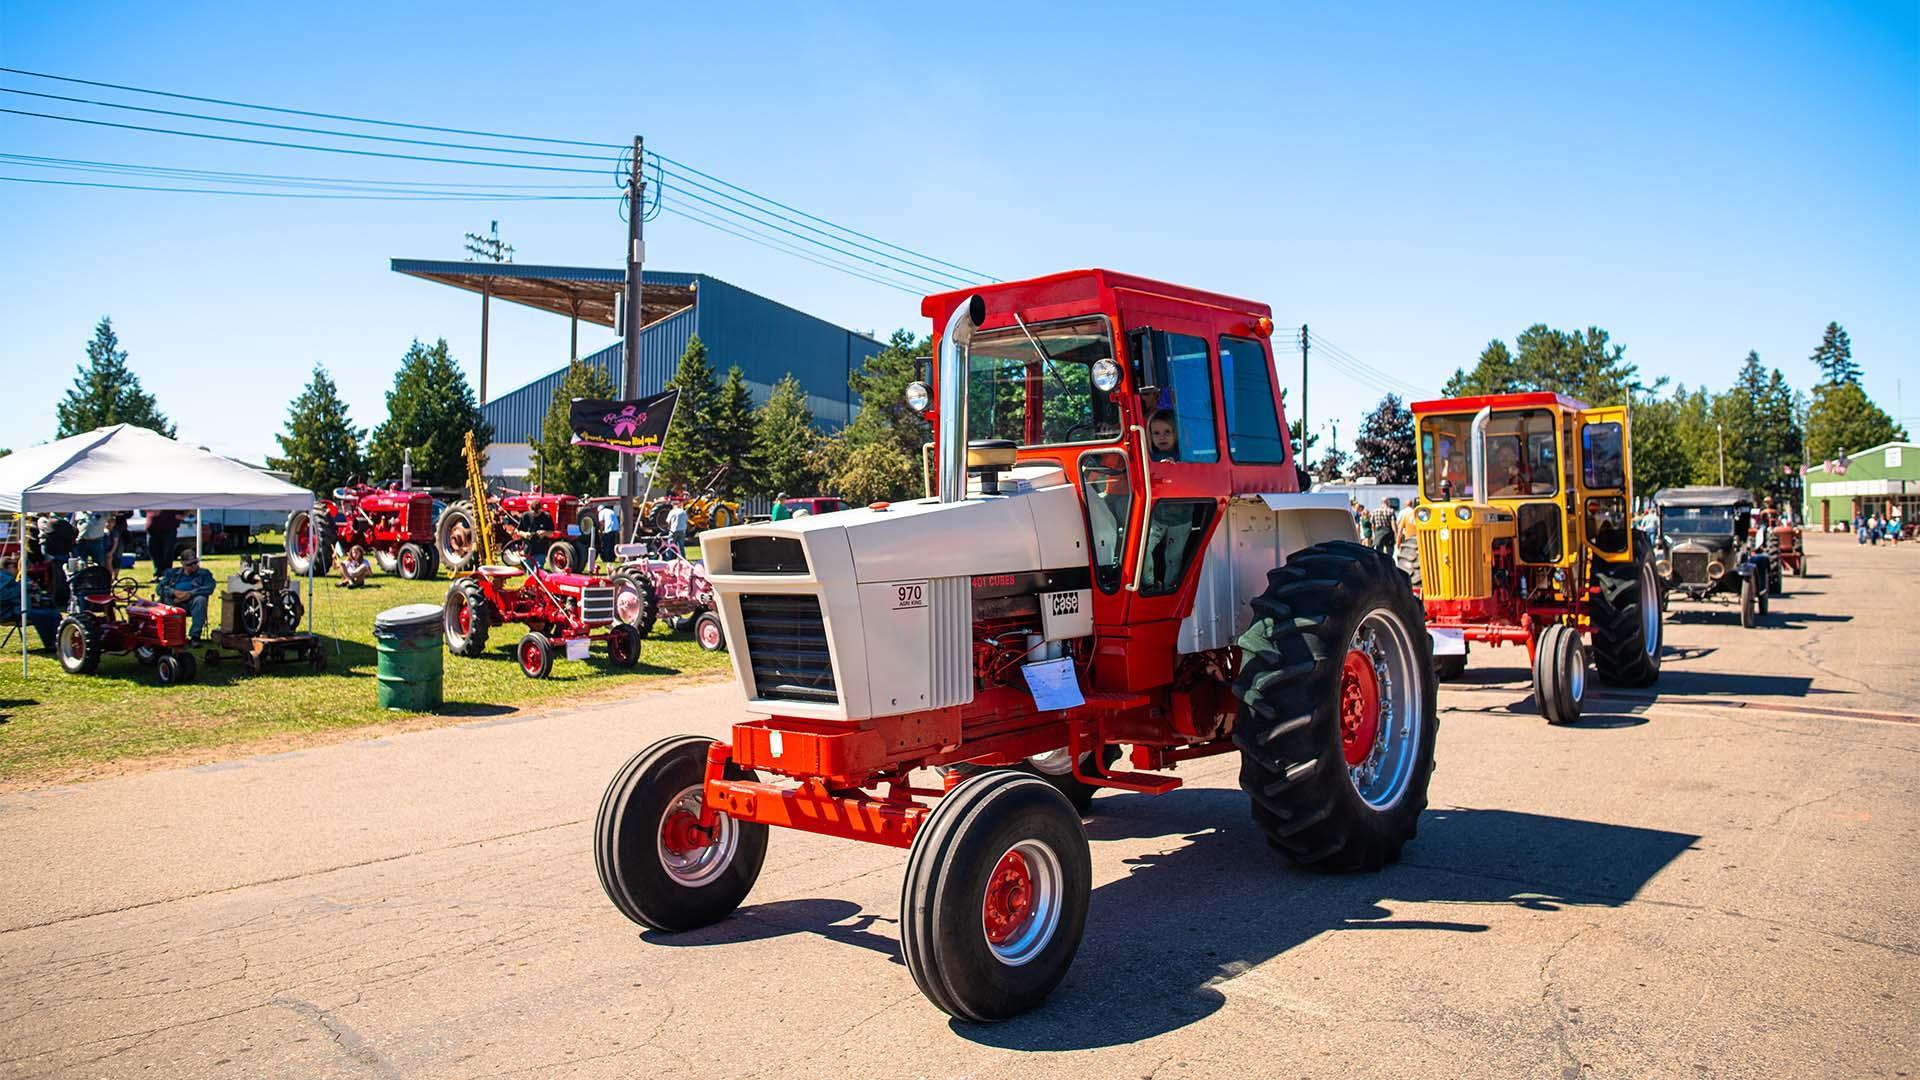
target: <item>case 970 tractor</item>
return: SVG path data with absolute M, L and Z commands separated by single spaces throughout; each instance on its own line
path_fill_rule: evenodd
M 1658 679 L 1662 634 L 1660 594 L 1650 538 L 1632 528 L 1629 419 L 1624 406 L 1592 408 L 1556 392 L 1528 392 L 1413 403 L 1422 498 L 1414 511 L 1424 605 L 1441 675 L 1452 675 L 1464 668 L 1467 642 L 1527 644 L 1535 701 L 1549 723 L 1572 723 L 1582 711 L 1591 638 L 1593 666 L 1604 682 L 1642 688 Z
M 1437 719 L 1428 635 L 1405 575 L 1358 541 L 1343 497 L 1298 494 L 1274 377 L 1269 308 L 1253 302 L 1095 269 L 930 296 L 921 307 L 941 333 L 933 388 L 916 382 L 906 395 L 933 423 L 934 496 L 711 532 L 701 541 L 749 718 L 733 725 L 729 741 L 672 737 L 637 754 L 611 781 L 596 821 L 596 865 L 603 888 L 626 917 L 661 931 L 685 931 L 725 919 L 753 887 L 775 825 L 909 849 L 901 910 L 902 956 L 918 987 L 942 1011 L 973 1022 L 1006 1018 L 1038 1005 L 1064 976 L 1081 941 L 1090 896 L 1091 860 L 1076 802 L 1102 788 L 1156 794 L 1178 788 L 1177 762 L 1235 752 L 1257 826 L 1291 860 L 1325 870 L 1372 870 L 1397 858 L 1425 804 Z

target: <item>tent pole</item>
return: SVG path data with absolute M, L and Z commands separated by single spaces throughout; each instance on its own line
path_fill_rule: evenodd
M 18 562 L 21 613 L 20 636 L 22 647 L 22 678 L 26 678 L 28 674 L 28 646 L 27 641 L 28 625 L 27 544 L 25 515 L 23 508 L 15 514 L 19 532 L 18 539 L 20 555 Z
M 195 533 L 195 546 L 196 562 L 203 557 L 202 546 L 203 525 L 202 520 L 202 511 L 196 507 L 194 511 Z

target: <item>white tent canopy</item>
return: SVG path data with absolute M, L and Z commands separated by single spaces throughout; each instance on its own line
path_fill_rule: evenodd
M 293 510 L 312 507 L 312 493 L 224 457 L 124 423 L 20 450 L 0 460 L 0 513 L 27 513 L 164 508 Z
M 119 424 L 22 450 L 0 459 L 0 512 L 8 515 L 163 508 L 289 510 L 310 509 L 314 504 L 312 493 L 220 455 L 176 441 L 144 428 Z M 28 594 L 24 564 L 20 575 L 22 674 L 27 672 Z M 309 628 L 311 624 L 312 578 L 308 573 Z

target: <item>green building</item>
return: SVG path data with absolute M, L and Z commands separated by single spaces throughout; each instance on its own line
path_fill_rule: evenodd
M 1845 531 L 1853 520 L 1877 514 L 1909 523 L 1920 521 L 1920 444 L 1896 441 L 1846 455 L 1845 464 L 1832 462 L 1810 467 L 1805 474 L 1805 522 L 1827 531 Z

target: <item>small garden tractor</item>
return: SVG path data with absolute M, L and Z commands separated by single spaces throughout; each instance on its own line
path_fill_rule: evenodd
M 295 576 L 306 576 L 311 559 L 315 576 L 326 576 L 336 554 L 343 554 L 356 544 L 362 547 L 383 571 L 412 581 L 434 577 L 439 569 L 434 540 L 432 497 L 427 491 L 356 485 L 335 489 L 333 500 L 324 500 L 316 507 L 317 533 L 310 531 L 310 512 L 303 510 L 291 512 L 285 529 L 289 565 Z
M 535 506 L 546 511 L 559 535 L 547 542 L 544 558 L 547 569 L 565 571 L 583 569 L 587 564 L 592 531 L 584 525 L 591 520 L 591 514 L 583 516 L 579 497 L 532 491 L 507 490 L 484 495 L 492 541 L 507 566 L 520 563 L 525 543 L 509 536 L 504 523 Z M 451 502 L 442 510 L 434 529 L 434 541 L 441 564 L 451 572 L 461 572 L 472 566 L 477 556 L 476 497 L 470 493 L 467 498 Z M 569 535 L 570 527 L 580 535 Z
M 1157 795 L 1179 787 L 1178 762 L 1235 753 L 1255 824 L 1272 846 L 1300 865 L 1331 871 L 1372 870 L 1397 859 L 1425 805 L 1437 720 L 1429 641 L 1418 599 L 1389 560 L 1360 544 L 1343 496 L 1299 494 L 1270 353 L 1271 313 L 1263 304 L 1098 269 L 928 296 L 921 307 L 940 336 L 934 386 L 910 384 L 906 404 L 932 419 L 937 467 L 930 497 L 708 532 L 701 547 L 748 714 L 725 740 L 670 737 L 638 753 L 613 777 L 596 819 L 595 862 L 604 892 L 628 919 L 661 931 L 685 931 L 724 920 L 752 889 L 776 825 L 909 850 L 899 916 L 903 959 L 916 984 L 939 1009 L 968 1021 L 1000 1020 L 1037 1006 L 1066 975 L 1086 926 L 1093 869 L 1078 804 L 1100 788 Z M 1288 879 L 1275 876 L 1275 910 L 1285 910 Z
M 669 547 L 664 557 L 659 549 L 666 545 L 630 544 L 615 548 L 620 561 L 610 574 L 617 590 L 616 607 L 620 620 L 634 625 L 643 637 L 650 633 L 655 622 L 663 618 L 673 632 L 691 631 L 696 642 L 706 651 L 724 650 L 726 643 L 713 589 L 702 561 L 691 561 Z
M 529 678 L 547 678 L 557 650 L 569 659 L 584 659 L 591 641 L 606 641 L 608 660 L 616 667 L 631 668 L 638 662 L 642 639 L 638 629 L 616 618 L 616 588 L 609 578 L 546 570 L 524 563 L 517 567 L 496 564 L 488 505 L 471 432 L 466 441 L 470 491 L 475 505 L 480 565 L 456 577 L 445 595 L 443 628 L 449 651 L 457 656 L 476 657 L 484 652 L 491 627 L 512 622 L 529 627 L 515 647 L 516 662 Z
M 73 575 L 71 608 L 57 627 L 55 643 L 61 665 L 68 674 L 94 674 L 106 653 L 132 653 L 143 666 L 151 666 L 162 685 L 193 681 L 197 671 L 186 632 L 187 611 L 180 607 L 139 597 L 140 584 L 129 576 L 115 580 L 104 567 L 85 567 Z
M 1445 678 L 1465 668 L 1467 642 L 1523 643 L 1528 647 L 1535 701 L 1549 723 L 1570 723 L 1578 718 L 1584 701 L 1590 637 L 1593 663 L 1602 681 L 1639 688 L 1653 684 L 1659 675 L 1662 633 L 1660 594 L 1651 539 L 1630 527 L 1631 485 L 1628 415 L 1625 406 L 1592 408 L 1555 392 L 1532 392 L 1414 402 L 1421 492 L 1415 511 L 1422 596 L 1439 672 Z

